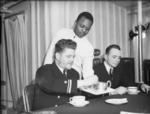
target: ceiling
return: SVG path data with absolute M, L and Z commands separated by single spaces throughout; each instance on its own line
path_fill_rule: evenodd
M 128 10 L 138 9 L 137 8 L 137 6 L 138 0 L 108 0 L 108 1 L 112 2 L 119 6 L 127 9 Z M 7 8 L 8 5 L 8 7 L 16 3 L 16 2 L 23 1 L 25 0 L 0 0 L 0 6 L 1 8 L 4 4 Z M 142 6 L 150 7 L 150 0 L 141 0 L 142 2 Z M 103 0 L 103 1 L 107 1 L 107 0 Z

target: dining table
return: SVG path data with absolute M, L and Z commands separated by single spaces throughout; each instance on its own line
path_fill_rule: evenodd
M 88 98 L 86 100 L 90 101 L 88 102 L 90 103 L 85 106 L 81 107 L 76 107 L 69 103 L 66 103 L 60 106 L 56 107 L 52 107 L 37 111 L 34 112 L 34 114 L 45 114 L 39 112 L 56 112 L 53 114 L 124 114 L 121 112 L 130 112 L 134 114 L 150 114 L 150 94 L 146 94 L 146 93 L 141 92 L 135 95 L 126 94 L 122 95 L 98 95 L 90 97 L 86 97 Z M 127 101 L 126 103 L 120 104 L 111 104 L 105 101 L 109 99 L 126 99 Z M 54 113 L 50 113 L 48 114 L 52 114 Z M 44 113 L 47 114 L 49 113 Z

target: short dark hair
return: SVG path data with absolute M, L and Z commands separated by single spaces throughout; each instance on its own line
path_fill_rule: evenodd
M 65 48 L 75 49 L 73 50 L 75 50 L 77 46 L 76 42 L 73 41 L 69 39 L 62 39 L 58 41 L 55 46 L 55 53 L 59 52 L 63 52 Z
M 78 21 L 83 17 L 84 17 L 88 19 L 93 23 L 94 19 L 93 21 L 93 17 L 91 13 L 87 12 L 83 12 L 79 14 L 76 21 Z
M 105 53 L 108 54 L 109 54 L 110 50 L 113 48 L 120 50 L 121 50 L 119 45 L 115 44 L 111 44 L 113 45 L 109 45 L 106 49 Z

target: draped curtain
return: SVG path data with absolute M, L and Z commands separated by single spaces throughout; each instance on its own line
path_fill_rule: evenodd
M 5 45 L 6 56 L 5 61 L 6 59 L 6 65 L 4 70 L 8 73 L 7 76 L 10 86 L 11 91 L 10 91 L 13 98 L 13 101 L 16 101 L 19 95 L 20 96 L 22 93 L 22 89 L 27 82 L 28 84 L 29 78 L 27 75 L 28 70 L 27 67 L 27 48 L 26 50 L 27 44 L 27 39 L 26 34 L 27 28 L 25 25 L 24 15 L 18 15 L 11 19 L 6 19 L 5 22 L 6 37 L 4 47 Z
M 30 3 L 28 9 L 29 7 L 29 13 L 25 13 L 24 15 L 17 15 L 13 20 L 9 18 L 5 20 L 5 25 L 6 37 L 4 38 L 5 44 L 2 44 L 3 55 L 2 60 L 2 65 L 5 70 L 3 72 L 3 76 L 10 77 L 12 83 L 10 83 L 9 78 L 5 78 L 8 83 L 7 91 L 4 92 L 6 98 L 11 99 L 10 92 L 13 91 L 11 95 L 12 95 L 15 101 L 22 93 L 22 89 L 33 80 L 35 79 L 35 75 L 37 68 L 41 66 L 43 62 L 46 52 L 51 42 L 58 30 L 65 27 L 70 28 L 73 26 L 74 22 L 80 12 L 87 11 L 92 13 L 94 18 L 94 23 L 88 35 L 88 40 L 92 43 L 93 47 L 101 50 L 101 56 L 104 52 L 106 47 L 110 44 L 114 43 L 119 44 L 122 49 L 122 56 L 128 57 L 130 53 L 129 50 L 128 34 L 127 29 L 127 12 L 126 10 L 115 5 L 108 1 L 104 2 L 100 1 L 26 1 Z M 23 6 L 19 5 L 13 8 L 13 10 L 21 7 Z

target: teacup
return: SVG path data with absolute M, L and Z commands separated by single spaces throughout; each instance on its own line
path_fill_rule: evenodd
M 81 95 L 76 95 L 78 96 L 74 96 L 69 99 L 71 103 L 72 102 L 77 103 L 81 103 L 85 101 L 86 97 Z
M 138 90 L 139 89 L 135 86 L 131 86 L 129 87 L 128 88 L 128 93 L 136 93 Z
M 111 87 L 111 82 L 109 81 L 105 82 L 99 82 L 99 90 L 105 91 L 107 88 Z

